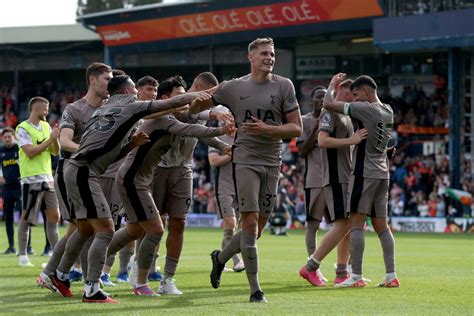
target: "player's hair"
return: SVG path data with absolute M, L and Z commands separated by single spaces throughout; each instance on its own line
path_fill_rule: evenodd
M 348 79 L 344 80 L 344 81 L 340 83 L 339 87 L 342 88 L 350 89 L 352 84 L 354 81 L 351 79 Z
M 48 105 L 49 105 L 49 101 L 45 98 L 40 96 L 36 96 L 36 97 L 31 98 L 28 104 L 28 109 L 30 113 L 31 113 L 33 105 L 37 103 L 44 103 Z
M 5 127 L 2 131 L 2 136 L 7 133 L 11 133 L 14 134 L 14 130 L 10 127 L 6 126 L 8 127 Z
M 374 79 L 369 76 L 365 75 L 362 75 L 357 78 L 354 81 L 350 86 L 350 89 L 353 90 L 360 88 L 364 86 L 367 86 L 374 89 L 375 91 L 377 88 L 377 86 L 374 80 Z
M 326 90 L 327 88 L 323 86 L 317 86 L 313 88 L 310 95 L 311 97 L 312 100 L 314 96 L 317 91 L 322 90 Z
M 148 85 L 155 87 L 158 87 L 159 83 L 158 80 L 157 80 L 151 76 L 148 75 L 143 77 L 138 80 L 136 86 L 137 88 L 140 87 Z
M 126 75 L 126 72 L 120 69 L 112 69 L 112 73 L 113 77 L 121 75 Z
M 108 90 L 110 95 L 118 94 L 123 91 L 123 90 L 126 86 L 130 84 L 129 82 L 130 78 L 128 75 L 120 75 L 112 78 L 108 83 L 107 90 Z
M 274 46 L 274 42 L 272 38 L 268 37 L 264 38 L 258 38 L 251 42 L 248 46 L 248 51 L 249 53 L 253 50 L 258 48 L 261 45 L 269 45 Z
M 112 72 L 112 68 L 110 66 L 103 63 L 96 62 L 89 65 L 86 70 L 86 83 L 88 88 L 90 84 L 89 76 L 93 76 L 98 77 L 104 73 L 107 72 Z
M 198 74 L 195 79 L 203 80 L 204 82 L 208 84 L 212 87 L 217 86 L 219 83 L 218 79 L 216 77 L 213 73 L 209 72 L 204 72 L 199 74 Z
M 158 88 L 157 97 L 159 100 L 162 96 L 167 95 L 165 96 L 170 96 L 172 92 L 175 87 L 183 87 L 185 90 L 187 87 L 186 83 L 184 80 L 181 76 L 177 75 L 166 79 L 162 81 Z

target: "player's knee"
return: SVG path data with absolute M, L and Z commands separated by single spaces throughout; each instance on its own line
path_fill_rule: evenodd
M 226 217 L 228 218 L 224 218 L 223 223 L 224 229 L 229 230 L 235 230 L 236 226 L 236 221 L 235 217 Z
M 144 232 L 143 228 L 139 225 L 136 223 L 132 224 L 128 224 L 127 227 L 127 234 L 136 239 L 138 239 L 142 237 Z
M 184 233 L 185 225 L 185 220 L 180 218 L 170 218 L 169 221 L 169 230 L 170 234 L 182 234 Z

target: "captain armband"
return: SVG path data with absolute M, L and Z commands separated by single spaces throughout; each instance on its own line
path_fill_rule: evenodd
M 343 114 L 346 115 L 350 115 L 350 103 L 346 102 L 345 101 L 343 108 Z

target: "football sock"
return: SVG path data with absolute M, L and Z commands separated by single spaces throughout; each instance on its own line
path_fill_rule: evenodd
M 46 275 L 48 275 L 54 272 L 57 268 L 65 251 L 67 240 L 66 236 L 64 236 L 57 242 L 55 246 L 51 256 L 46 266 L 43 271 Z
M 379 236 L 380 241 L 383 252 L 383 256 L 385 265 L 386 273 L 391 273 L 395 272 L 395 250 L 394 239 L 392 234 L 389 228 L 388 227 L 382 231 Z
M 350 235 L 350 253 L 351 257 L 352 267 L 353 274 L 362 275 L 362 263 L 364 250 L 365 246 L 364 233 L 364 228 L 352 228 Z
M 19 255 L 26 255 L 27 243 L 28 243 L 29 235 L 29 226 L 30 226 L 28 222 L 22 219 L 21 219 L 19 223 L 18 230 L 18 237 Z
M 83 271 L 83 280 L 85 281 L 87 280 L 88 270 L 88 253 L 92 243 L 94 239 L 94 236 L 92 236 L 85 242 L 79 256 L 80 256 L 81 267 Z
M 166 256 L 164 271 L 164 279 L 173 278 L 175 274 L 179 260 L 180 259 L 169 257 L 171 256 Z
M 50 245 L 50 249 L 54 249 L 55 246 L 58 241 L 59 237 L 58 229 L 58 225 L 57 223 L 53 223 L 47 222 L 46 224 L 46 228 L 47 240 L 48 240 Z
M 126 247 L 127 244 L 135 240 L 135 238 L 129 235 L 126 227 L 125 227 L 116 231 L 112 240 L 108 248 L 107 255 L 109 256 L 114 255 L 120 250 Z
M 258 252 L 256 243 L 257 239 L 257 235 L 250 234 L 242 230 L 241 239 L 241 246 L 242 256 L 245 264 L 247 277 L 249 282 L 251 294 L 255 293 L 255 291 L 259 290 L 261 291 L 258 278 Z
M 89 239 L 89 237 L 83 236 L 76 229 L 71 235 L 67 241 L 65 248 L 64 254 L 57 269 L 59 272 L 67 274 L 72 266 L 74 262 L 79 255 L 85 242 Z M 59 273 L 58 276 L 59 278 Z
M 225 229 L 224 232 L 224 236 L 222 242 L 222 248 L 223 250 L 226 246 L 231 240 L 233 236 L 234 232 L 233 230 L 229 229 Z M 241 261 L 239 256 L 236 254 L 232 256 L 233 264 L 235 265 Z
M 107 250 L 108 246 L 113 238 L 114 233 L 106 232 L 99 232 L 95 234 L 95 237 L 90 247 L 87 258 L 88 262 L 88 266 L 87 281 L 95 282 L 99 282 L 100 276 L 105 262 Z
M 337 264 L 335 273 L 337 278 L 343 278 L 347 276 L 348 274 L 347 264 Z
M 319 228 L 321 222 L 317 220 L 311 220 L 307 222 L 305 234 L 305 239 L 308 256 L 310 256 L 315 252 L 317 245 L 317 232 Z
M 162 235 L 151 235 L 147 233 L 143 239 L 140 246 L 139 250 L 137 254 L 137 261 L 138 269 L 143 270 L 149 270 L 154 258 L 156 253 L 155 251 L 157 246 L 160 242 L 162 238 Z
M 127 266 L 129 262 L 131 257 L 133 254 L 133 250 L 127 247 L 125 247 L 121 249 L 119 253 L 119 268 L 118 273 L 123 273 L 127 272 Z
M 313 271 L 313 272 L 318 270 L 320 266 L 321 263 L 317 260 L 311 255 L 308 260 L 306 266 L 309 271 Z
M 218 260 L 220 263 L 224 264 L 233 256 L 241 252 L 241 247 L 240 249 L 242 231 L 240 231 L 234 235 L 224 249 L 219 253 Z

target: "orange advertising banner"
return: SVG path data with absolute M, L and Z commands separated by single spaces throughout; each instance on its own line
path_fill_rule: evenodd
M 377 0 L 365 0 L 361 1 L 349 0 L 294 0 L 273 4 L 214 11 L 209 11 L 201 13 L 153 19 L 124 23 L 100 26 L 96 28 L 106 46 L 114 46 L 156 41 L 194 37 L 244 31 L 256 30 L 289 26 L 310 24 L 383 15 L 383 11 L 378 4 Z
M 402 124 L 397 127 L 397 132 L 404 134 L 438 134 L 445 135 L 449 133 L 449 129 L 447 128 L 435 127 L 421 127 L 410 125 Z

